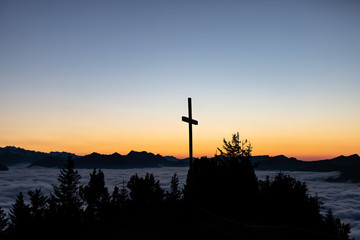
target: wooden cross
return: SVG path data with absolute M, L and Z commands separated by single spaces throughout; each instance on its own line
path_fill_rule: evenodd
M 192 125 L 198 125 L 198 121 L 193 119 L 192 118 L 191 98 L 188 98 L 188 113 L 189 117 L 182 116 L 182 121 L 187 122 L 189 125 L 189 157 L 190 169 L 192 169 L 193 152 L 192 141 Z

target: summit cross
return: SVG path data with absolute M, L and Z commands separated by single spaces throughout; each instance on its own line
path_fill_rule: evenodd
M 193 160 L 193 156 L 192 131 L 192 125 L 198 125 L 198 121 L 193 119 L 192 118 L 192 111 L 191 102 L 191 98 L 188 98 L 188 117 L 182 116 L 182 121 L 187 122 L 189 125 L 189 159 L 190 169 L 192 169 Z

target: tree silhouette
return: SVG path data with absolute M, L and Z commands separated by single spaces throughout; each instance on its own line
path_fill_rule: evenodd
M 134 204 L 136 204 L 142 206 L 146 206 L 155 204 L 159 203 L 163 200 L 164 196 L 164 190 L 160 187 L 160 183 L 159 180 L 155 180 L 153 174 L 146 173 L 145 177 L 140 177 L 136 174 L 131 177 L 127 185 L 127 186 L 130 191 L 129 195 Z
M 105 187 L 104 173 L 100 170 L 96 171 L 95 167 L 90 175 L 90 179 L 87 186 L 80 186 L 80 195 L 81 197 L 87 205 L 85 212 L 86 218 L 97 221 L 100 220 L 101 215 L 109 206 L 110 198 L 107 187 Z
M 23 236 L 29 229 L 29 225 L 31 217 L 30 216 L 30 209 L 28 205 L 24 203 L 24 197 L 21 191 L 17 196 L 17 198 L 15 203 L 10 210 L 9 217 L 10 215 L 11 223 L 11 228 L 15 230 L 16 235 Z
M 111 198 L 111 205 L 116 209 L 123 209 L 126 205 L 129 199 L 128 194 L 128 190 L 125 183 L 125 180 L 123 180 L 120 190 L 116 185 L 114 188 Z
M 49 203 L 51 207 L 50 211 L 51 210 L 55 212 L 58 221 L 60 221 L 70 227 L 73 227 L 80 222 L 80 218 L 82 202 L 80 198 L 79 191 L 79 185 L 81 177 L 77 170 L 74 169 L 75 164 L 70 155 L 67 160 L 66 164 L 63 169 L 61 169 L 60 173 L 57 179 L 59 182 L 59 186 L 53 185 L 53 194 L 51 194 Z
M 31 217 L 34 222 L 40 222 L 45 217 L 45 213 L 47 208 L 47 205 L 48 197 L 44 196 L 41 190 L 42 189 L 35 189 L 35 191 L 28 191 L 28 195 L 30 196 L 30 213 Z
M 267 175 L 265 180 L 259 182 L 259 186 L 263 199 L 261 211 L 263 215 L 262 219 L 267 221 L 272 224 L 284 225 L 302 227 L 316 231 L 325 233 L 330 236 L 332 235 L 334 239 L 349 240 L 350 225 L 341 223 L 340 219 L 334 219 L 331 209 L 329 209 L 324 218 L 321 214 L 320 210 L 322 203 L 318 200 L 317 196 L 310 196 L 305 182 L 301 182 L 290 176 L 279 172 L 272 181 Z
M 180 200 L 181 198 L 181 191 L 180 191 L 178 186 L 179 184 L 179 180 L 176 173 L 175 172 L 171 179 L 171 183 L 170 190 L 166 195 L 166 200 L 169 202 L 174 203 Z
M 225 137 L 223 140 L 223 150 L 219 148 L 216 148 L 220 151 L 220 155 L 227 160 L 230 164 L 238 162 L 239 160 L 243 160 L 248 159 L 251 157 L 252 147 L 251 143 L 246 140 L 242 141 L 240 140 L 240 136 L 238 131 L 237 133 L 233 134 L 232 137 L 231 141 L 226 141 Z
M 348 240 L 349 238 L 350 228 L 350 224 L 345 224 L 341 223 L 340 219 L 336 218 L 336 220 L 334 217 L 331 209 L 328 209 L 324 219 L 325 228 L 325 232 L 326 232 L 330 233 L 334 235 L 340 240 Z
M 230 196 L 234 201 L 233 203 L 239 202 L 245 205 L 250 203 L 254 203 L 255 199 L 258 193 L 258 180 L 255 173 L 254 167 L 251 162 L 251 156 L 252 148 L 251 143 L 246 140 L 241 140 L 238 132 L 232 135 L 232 141 L 226 141 L 225 137 L 223 140 L 223 150 L 218 148 L 221 154 L 216 157 L 224 162 L 225 166 L 223 166 L 224 176 L 227 182 L 224 182 L 225 191 L 228 193 L 237 193 Z
M 280 173 L 275 176 L 274 181 L 267 178 L 263 181 L 259 181 L 259 186 L 263 195 L 263 207 L 266 208 L 262 211 L 266 211 L 272 222 L 279 224 L 284 224 L 298 226 L 304 226 L 308 227 L 315 226 L 320 226 L 322 219 L 320 212 L 321 201 L 320 203 L 316 195 L 315 197 L 308 195 L 307 191 L 308 191 L 306 184 L 297 180 L 291 176 Z

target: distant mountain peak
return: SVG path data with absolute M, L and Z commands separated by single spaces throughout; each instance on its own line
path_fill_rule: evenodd
M 127 156 L 142 155 L 153 155 L 155 156 L 153 153 L 145 151 L 137 151 L 131 150 L 127 155 Z
M 137 154 L 138 153 L 144 152 L 146 151 L 141 151 L 141 152 L 133 150 L 131 150 L 127 155 Z
M 341 155 L 337 157 L 336 157 L 328 160 L 340 160 L 344 159 L 349 160 L 349 159 L 354 160 L 360 159 L 359 155 L 357 154 L 353 154 L 348 156 Z
M 88 155 L 91 156 L 98 156 L 102 155 L 102 154 L 95 152 L 92 153 Z

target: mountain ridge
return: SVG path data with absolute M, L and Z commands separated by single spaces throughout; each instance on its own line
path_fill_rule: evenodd
M 0 170 L 8 170 L 8 166 L 15 165 L 21 163 L 28 163 L 30 167 L 38 166 L 45 167 L 51 167 L 62 168 L 65 164 L 67 157 L 71 156 L 74 160 L 77 168 L 143 168 L 167 166 L 188 166 L 189 158 L 181 159 L 171 156 L 164 156 L 145 151 L 136 151 L 132 150 L 126 155 L 122 155 L 116 152 L 109 154 L 101 154 L 96 152 L 83 156 L 79 156 L 72 153 L 64 152 L 55 152 L 45 153 L 11 146 L 0 148 Z M 255 165 L 257 170 L 299 171 L 316 171 L 320 172 L 335 171 L 341 171 L 341 177 L 330 180 L 335 181 L 360 181 L 360 177 L 357 177 L 357 172 L 360 172 L 360 158 L 358 154 L 353 154 L 348 156 L 341 155 L 331 159 L 318 160 L 312 161 L 305 161 L 299 160 L 293 157 L 287 157 L 283 155 L 272 156 L 264 155 L 253 156 L 252 161 Z

